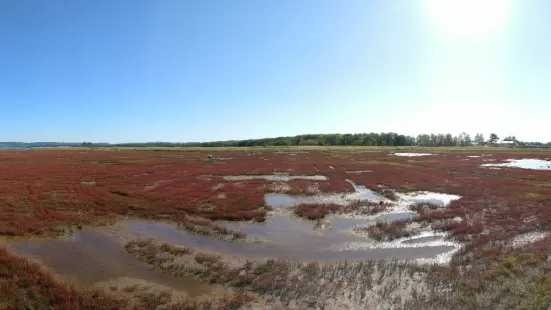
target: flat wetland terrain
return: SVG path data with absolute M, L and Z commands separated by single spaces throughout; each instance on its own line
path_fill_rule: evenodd
M 551 154 L 550 150 L 490 147 L 438 148 L 355 147 L 147 148 L 76 148 L 0 151 L 0 309 L 424 309 L 548 309 L 551 305 L 550 229 L 551 225 Z

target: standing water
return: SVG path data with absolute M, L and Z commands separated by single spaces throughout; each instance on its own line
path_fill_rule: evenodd
M 75 285 L 84 287 L 93 285 L 100 282 L 124 277 L 140 279 L 172 288 L 173 290 L 186 292 L 191 296 L 199 296 L 209 292 L 208 287 L 192 278 L 176 278 L 170 275 L 153 271 L 144 263 L 126 253 L 122 245 L 114 241 L 106 234 L 96 231 L 86 230 L 76 232 L 61 239 L 53 240 L 27 240 L 8 242 L 8 247 L 15 252 L 37 260 L 54 271 L 64 280 Z
M 351 249 L 344 251 L 336 251 L 340 246 L 353 242 L 365 243 L 366 239 L 346 232 L 354 226 L 372 224 L 371 220 L 352 220 L 334 217 L 329 218 L 331 229 L 314 229 L 314 224 L 307 221 L 295 220 L 285 216 L 279 216 L 265 223 L 225 224 L 227 228 L 247 233 L 251 236 L 265 238 L 265 243 L 232 243 L 186 232 L 170 224 L 157 222 L 134 222 L 129 224 L 129 228 L 139 233 L 163 240 L 173 244 L 193 247 L 206 251 L 214 251 L 253 259 L 272 258 L 288 258 L 302 260 L 332 261 L 339 260 L 409 260 L 421 258 L 429 258 L 450 251 L 453 247 L 435 244 L 424 247 L 405 247 L 397 246 L 393 248 L 374 248 Z
M 538 159 L 508 159 L 506 163 L 498 163 L 482 164 L 481 167 L 507 167 L 527 169 L 536 170 L 551 170 L 551 161 L 544 160 Z

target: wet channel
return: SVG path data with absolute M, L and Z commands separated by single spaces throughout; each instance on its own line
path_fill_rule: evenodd
M 323 261 L 346 260 L 352 261 L 363 260 L 389 260 L 393 259 L 406 260 L 431 257 L 450 251 L 454 247 L 442 246 L 379 248 L 339 251 L 334 250 L 340 245 L 352 242 L 365 242 L 364 238 L 348 233 L 351 228 L 358 225 L 372 224 L 374 221 L 330 217 L 331 228 L 317 228 L 310 222 L 292 219 L 285 216 L 278 216 L 265 223 L 239 224 L 226 224 L 225 226 L 231 229 L 244 232 L 251 236 L 260 237 L 266 240 L 262 243 L 231 243 L 185 232 L 170 224 L 158 222 L 133 222 L 128 224 L 131 230 L 178 245 L 190 246 L 207 251 L 213 251 L 255 259 L 270 258 L 287 258 L 301 260 L 312 260 Z

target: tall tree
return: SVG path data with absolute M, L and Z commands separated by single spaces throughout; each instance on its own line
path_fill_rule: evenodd
M 455 136 L 455 141 L 457 146 L 464 146 L 465 142 L 464 144 L 464 133 L 460 133 L 456 138 Z
M 452 135 L 448 133 L 448 134 L 445 135 L 444 142 L 444 146 L 451 146 L 455 145 L 454 140 Z
M 472 143 L 471 139 L 469 134 L 465 132 L 461 132 L 455 139 L 456 139 L 456 145 L 461 146 L 470 146 Z
M 463 135 L 464 133 L 464 145 L 466 146 L 470 146 L 472 145 L 472 141 L 471 136 L 467 133 L 464 132 Z
M 474 141 L 476 144 L 480 145 L 484 144 L 485 141 L 484 138 L 483 134 L 479 133 L 478 132 L 475 136 Z
M 498 143 L 496 142 L 500 139 L 499 138 L 495 133 L 491 133 L 489 140 L 489 143 Z
M 417 138 L 417 144 L 420 146 L 431 146 L 431 140 L 429 135 L 425 134 L 419 134 Z

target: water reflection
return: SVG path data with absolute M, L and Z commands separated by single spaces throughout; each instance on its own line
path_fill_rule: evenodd
M 508 159 L 506 163 L 498 163 L 482 164 L 481 167 L 509 167 L 526 169 L 539 170 L 551 170 L 551 161 L 538 159 Z
M 331 229 L 315 229 L 313 223 L 299 220 L 295 220 L 285 216 L 279 216 L 266 223 L 238 224 L 226 224 L 225 227 L 244 232 L 252 236 L 266 238 L 266 243 L 231 243 L 185 232 L 170 224 L 157 222 L 137 222 L 129 223 L 129 227 L 137 232 L 179 245 L 190 246 L 208 251 L 213 251 L 253 258 L 289 258 L 303 260 L 384 260 L 399 259 L 404 260 L 431 257 L 449 251 L 454 248 L 447 246 L 433 246 L 410 248 L 379 248 L 339 251 L 334 250 L 340 245 L 355 242 L 365 242 L 364 238 L 344 232 L 354 226 L 374 223 L 368 220 L 349 219 L 330 217 Z

